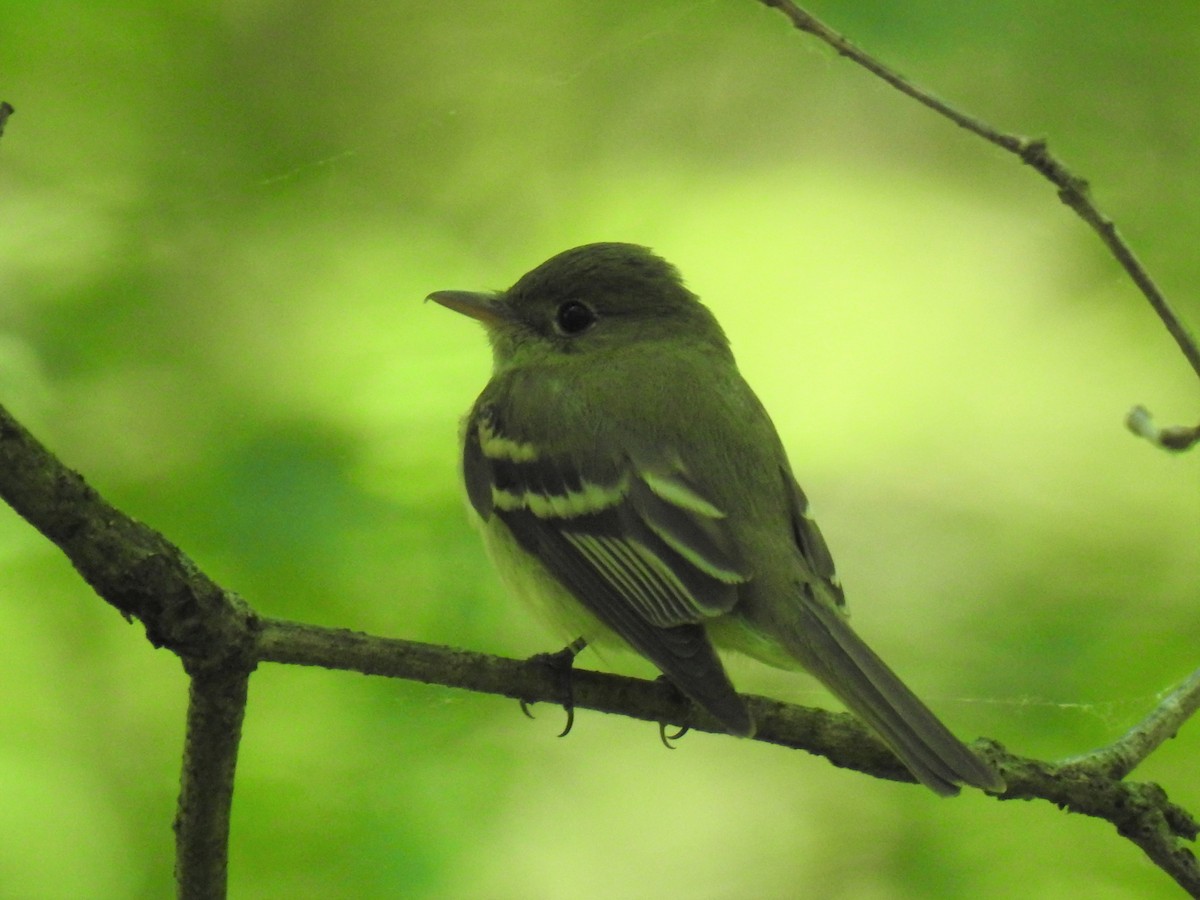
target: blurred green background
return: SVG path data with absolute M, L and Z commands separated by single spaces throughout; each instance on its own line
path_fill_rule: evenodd
M 858 628 L 962 736 L 990 735 L 1020 753 L 1058 759 L 1114 739 L 1199 662 L 1200 475 L 1195 454 L 1169 457 L 1123 431 L 1124 411 L 1143 401 L 1164 421 L 1195 421 L 1198 386 L 1168 336 L 1095 239 L 1031 171 L 892 92 L 750 0 L 605 4 L 558 0 L 507 3 L 0 2 L 0 95 L 18 108 L 0 145 L 0 400 L 119 507 L 158 528 L 264 614 L 521 656 L 560 645 L 500 590 L 465 515 L 457 475 L 456 426 L 489 372 L 487 345 L 475 325 L 420 301 L 434 288 L 502 288 L 552 253 L 593 239 L 645 242 L 676 263 L 726 327 L 745 373 L 773 414 L 837 557 Z M 254 675 L 237 784 L 230 870 L 232 897 L 1170 897 L 1175 887 L 1104 823 L 970 794 L 947 802 L 913 786 L 876 782 L 799 753 L 698 733 L 665 752 L 653 727 L 582 711 L 569 739 L 556 740 L 562 713 L 543 706 L 532 723 L 505 699 L 339 673 L 269 666 Z M 171 892 L 172 831 L 186 687 L 179 664 L 90 593 L 57 551 L 8 509 L 0 509 L 0 681 L 0 894 L 6 897 L 165 897 Z M 813 11 L 940 95 L 1006 129 L 1041 136 L 1083 176 L 1193 325 L 1200 323 L 1200 116 L 1200 8 L 1193 2 L 893 4 L 824 0 Z M 1193 722 L 1137 772 L 1198 812 L 1200 727 Z M 808 679 L 733 661 L 738 686 L 813 705 L 832 702 Z M 646 674 L 636 659 L 580 660 Z

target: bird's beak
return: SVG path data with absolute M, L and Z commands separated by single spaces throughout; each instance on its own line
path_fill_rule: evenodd
M 448 290 L 431 293 L 425 300 L 431 300 L 443 306 L 478 320 L 489 329 L 506 324 L 512 320 L 508 308 L 504 303 L 502 294 Z

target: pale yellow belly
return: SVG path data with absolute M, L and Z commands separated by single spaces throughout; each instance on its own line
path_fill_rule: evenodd
M 509 529 L 496 516 L 486 523 L 474 516 L 483 536 L 486 549 L 506 589 L 527 606 L 552 634 L 565 645 L 582 636 L 590 646 L 629 648 L 627 644 L 578 602 L 545 567 L 521 548 Z

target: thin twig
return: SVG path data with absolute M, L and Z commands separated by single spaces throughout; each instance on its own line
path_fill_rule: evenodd
M 1093 813 L 1087 806 L 1112 789 L 1125 792 L 1109 817 L 1120 833 L 1139 845 L 1149 857 L 1192 895 L 1200 897 L 1200 869 L 1190 849 L 1182 846 L 1179 839 L 1195 840 L 1197 823 L 1189 817 L 1183 820 L 1157 807 L 1166 797 L 1155 785 L 1130 785 L 1120 780 L 1177 729 L 1200 706 L 1200 687 L 1194 674 L 1133 730 L 1112 746 L 1046 770 L 1055 785 L 1062 786 L 1081 778 L 1089 788 L 1077 797 L 1060 796 L 1055 802 L 1074 811 Z M 1058 198 L 1090 226 L 1141 291 L 1172 336 L 1195 373 L 1200 377 L 1200 347 L 1147 271 L 1107 217 L 1091 200 L 1087 181 L 1072 172 L 1048 150 L 1046 142 L 1003 133 L 943 102 L 868 54 L 790 0 L 758 0 L 784 14 L 796 29 L 811 35 L 913 99 L 970 132 L 1015 155 L 1050 181 L 1058 190 Z M 1185 450 L 1200 441 L 1200 426 L 1156 427 L 1149 413 L 1139 405 L 1125 419 L 1130 430 L 1169 450 Z M 1005 767 L 1010 796 L 1021 796 L 1023 784 Z M 1050 798 L 1044 789 L 1029 794 Z M 1114 814 L 1123 808 L 1125 816 Z
M 1062 764 L 1093 768 L 1117 779 L 1124 778 L 1164 742 L 1174 737 L 1182 725 L 1200 709 L 1200 669 L 1197 669 L 1165 697 L 1154 710 L 1116 742 L 1092 752 L 1064 760 Z
M 832 48 L 840 55 L 861 66 L 896 89 L 959 126 L 1018 157 L 1041 174 L 1057 188 L 1059 198 L 1095 231 L 1117 261 L 1138 287 L 1177 344 L 1196 375 L 1200 378 L 1200 347 L 1153 279 L 1118 232 L 1113 222 L 1099 210 L 1090 197 L 1088 182 L 1075 174 L 1048 150 L 1047 142 L 1002 132 L 982 121 L 958 110 L 916 85 L 851 42 L 790 0 L 758 0 L 765 5 L 777 9 L 798 29 L 815 37 Z
M 229 829 L 237 757 L 247 696 L 249 672 L 202 672 L 191 679 L 180 793 L 175 823 L 176 841 L 175 878 L 179 900 L 221 900 L 226 896 Z
M 1163 449 L 1176 452 L 1186 450 L 1200 442 L 1200 424 L 1193 426 L 1176 426 L 1158 427 L 1148 410 L 1139 405 L 1134 407 L 1126 416 L 1126 426 L 1130 431 Z

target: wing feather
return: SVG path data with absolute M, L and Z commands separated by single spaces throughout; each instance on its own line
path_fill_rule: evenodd
M 505 433 L 490 409 L 475 410 L 464 440 L 464 475 L 472 505 L 483 518 L 499 517 L 523 549 L 535 556 L 580 603 L 663 671 L 678 687 L 698 701 L 735 733 L 748 734 L 753 726 L 710 643 L 702 623 L 708 618 L 730 610 L 736 602 L 738 586 L 750 579 L 723 524 L 724 515 L 688 479 L 680 466 L 655 457 L 646 465 L 640 453 L 638 463 L 627 457 L 610 464 L 593 457 L 581 460 L 543 454 L 519 436 Z
M 797 548 L 813 573 L 823 582 L 835 604 L 840 607 L 845 607 L 844 594 L 837 575 L 832 555 L 819 528 L 808 512 L 808 500 L 789 469 L 785 465 L 780 471 L 784 486 L 791 500 L 789 507 L 793 534 Z

